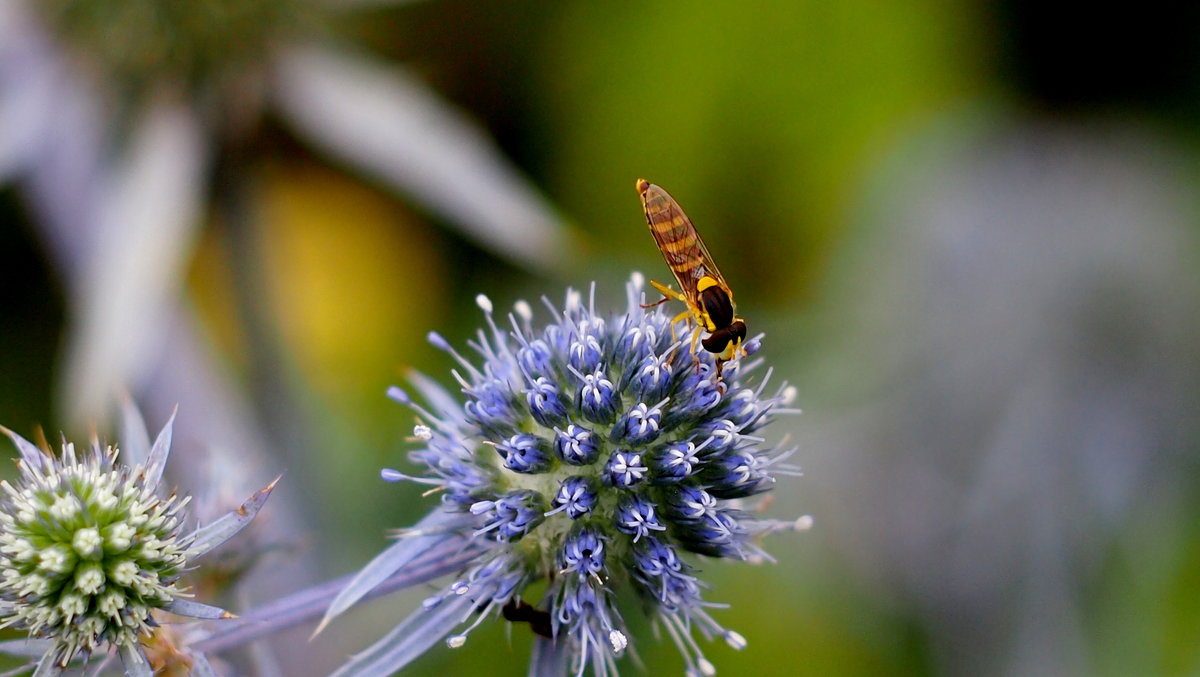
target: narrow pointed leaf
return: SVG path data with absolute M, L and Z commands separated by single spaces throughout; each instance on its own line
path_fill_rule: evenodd
M 126 463 L 131 466 L 145 465 L 148 460 L 151 446 L 145 423 L 137 406 L 129 395 L 125 394 L 121 399 L 121 408 L 122 412 L 120 429 L 121 453 Z
M 111 652 L 107 652 L 101 660 L 97 661 L 94 665 L 88 664 L 86 673 L 87 677 L 99 677 L 108 673 L 110 666 L 120 658 Z
M 315 620 L 325 612 L 331 601 L 345 588 L 352 576 L 347 576 L 308 588 L 252 609 L 239 618 L 223 623 L 208 636 L 195 642 L 192 646 L 197 650 L 211 652 L 223 651 L 243 646 L 259 638 Z M 474 544 L 462 545 L 451 540 L 431 548 L 363 596 L 360 601 L 379 597 L 394 591 L 429 582 L 444 575 L 460 571 L 478 556 L 483 548 Z
M 140 645 L 133 646 L 121 646 L 120 653 L 125 672 L 126 677 L 153 677 L 154 670 L 152 668 Z
M 181 598 L 174 598 L 164 609 L 169 612 L 178 615 L 208 620 L 237 618 L 235 615 L 221 608 Z
M 190 673 L 190 677 L 218 677 L 218 673 L 203 654 L 191 654 L 192 662 Z
M 397 626 L 380 640 L 363 652 L 354 656 L 330 676 L 332 677 L 386 677 L 399 670 L 418 657 L 458 626 L 474 607 L 475 602 L 470 595 L 452 596 L 433 609 L 419 609 Z
M 54 105 L 54 76 L 55 60 L 49 52 L 51 47 L 36 25 L 33 6 L 26 7 L 20 2 L 2 2 L 0 6 L 0 81 L 3 85 L 0 89 L 0 182 L 6 182 L 34 160 L 39 146 L 49 132 L 48 122 Z
M 259 677 L 290 677 L 280 664 L 279 658 L 269 642 L 256 642 L 247 647 L 249 673 Z
M 278 62 L 277 96 L 282 112 L 303 135 L 321 148 L 360 169 L 447 219 L 471 238 L 515 262 L 542 270 L 563 265 L 569 240 L 559 218 L 473 121 L 446 103 L 415 76 L 397 65 L 383 65 L 316 46 L 287 51 Z
M 99 178 L 112 150 L 110 110 L 97 95 L 92 82 L 82 73 L 64 63 L 56 45 L 45 45 L 45 63 L 51 70 L 51 90 L 47 96 L 54 105 L 42 111 L 45 117 L 36 152 L 25 172 L 29 200 L 35 216 L 31 225 L 37 227 L 50 255 L 65 278 L 67 294 L 75 298 L 87 285 L 84 261 L 89 259 L 95 244 L 95 231 L 88 225 L 94 222 L 102 191 Z M 0 2 L 5 7 L 26 5 L 33 10 L 32 3 Z
M 177 406 L 157 437 L 148 455 L 144 472 L 146 486 L 156 487 L 160 481 L 169 456 L 172 439 L 173 426 L 177 412 Z
M 65 668 L 59 666 L 55 660 L 55 652 L 50 649 L 42 658 L 39 662 L 35 671 L 32 677 L 56 677 L 65 673 Z
M 383 581 L 431 548 L 448 540 L 462 540 L 461 536 L 447 528 L 466 522 L 468 517 L 439 508 L 424 518 L 413 528 L 414 534 L 400 539 L 384 550 L 367 564 L 331 603 L 315 634 L 320 632 L 332 619 L 342 613 Z
M 3 426 L 0 426 L 0 432 L 2 432 L 10 438 L 18 449 L 23 460 L 34 470 L 41 470 L 45 468 L 47 458 L 44 452 L 32 443 L 13 431 Z
M 196 530 L 189 551 L 194 558 L 200 556 L 225 542 L 248 525 L 265 504 L 280 478 L 279 476 L 236 509 L 207 525 Z
M 174 308 L 199 217 L 203 167 L 206 163 L 205 144 L 193 112 L 164 98 L 152 102 L 135 124 L 120 158 L 108 164 L 94 186 L 85 222 L 74 224 L 75 229 L 85 231 L 92 241 L 77 264 L 79 275 L 71 306 L 79 311 L 71 324 L 75 328 L 69 342 L 64 393 L 69 399 L 66 409 L 76 422 L 102 415 L 113 393 L 122 386 L 135 390 L 151 372 L 162 349 L 170 312 Z
M 16 656 L 28 658 L 40 658 L 48 651 L 52 649 L 54 645 L 51 641 L 43 639 L 15 639 L 11 640 L 0 641 L 0 653 L 12 656 Z

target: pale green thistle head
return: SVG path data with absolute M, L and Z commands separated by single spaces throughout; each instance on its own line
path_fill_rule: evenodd
M 21 452 L 16 481 L 0 481 L 0 626 L 19 628 L 47 646 L 37 674 L 58 674 L 77 658 L 115 649 L 121 654 L 128 674 L 149 675 L 149 663 L 142 646 L 157 629 L 156 614 L 163 612 L 208 619 L 233 617 L 227 611 L 190 601 L 180 578 L 195 559 L 242 529 L 261 508 L 274 484 L 261 491 L 235 511 L 202 528 L 184 531 L 189 498 L 170 492 L 163 496 L 159 488 L 171 441 L 173 416 L 152 446 L 132 465 L 118 464 L 119 449 L 94 440 L 84 450 L 65 440 L 58 455 L 39 448 L 15 433 L 0 426 Z

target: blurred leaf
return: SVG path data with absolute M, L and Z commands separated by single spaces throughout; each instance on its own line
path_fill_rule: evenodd
M 23 8 L 18 3 L 7 2 L 0 4 L 0 181 L 4 181 L 22 169 L 36 149 L 46 122 L 44 113 L 50 102 L 53 86 L 47 74 L 53 67 L 46 57 L 47 46 L 34 31 L 30 30 L 30 20 Z
M 280 59 L 277 98 L 283 114 L 313 143 L 446 218 L 472 238 L 513 261 L 542 270 L 562 266 L 572 246 L 562 222 L 549 205 L 497 150 L 490 138 L 467 117 L 447 104 L 415 77 L 397 65 L 387 66 L 325 49 L 312 47 L 291 49 Z
M 135 388 L 154 363 L 153 356 L 158 354 L 191 244 L 199 207 L 200 176 L 207 159 L 197 124 L 190 111 L 163 99 L 144 112 L 124 156 L 111 168 L 93 207 L 92 222 L 74 224 L 77 228 L 93 230 L 95 240 L 83 264 L 82 299 L 76 299 L 74 326 L 68 351 L 67 384 L 62 390 L 70 418 L 77 423 L 89 418 L 102 419 L 114 394 L 123 387 Z

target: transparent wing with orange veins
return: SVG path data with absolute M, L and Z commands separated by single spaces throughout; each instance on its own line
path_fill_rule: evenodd
M 672 197 L 659 186 L 640 181 L 638 187 L 642 197 L 643 207 L 650 231 L 665 259 L 681 287 L 682 292 L 694 306 L 699 304 L 697 284 L 705 275 L 713 278 L 732 300 L 732 293 L 691 221 Z

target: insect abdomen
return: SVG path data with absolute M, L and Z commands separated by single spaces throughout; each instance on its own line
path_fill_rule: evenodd
M 692 271 L 703 262 L 700 255 L 698 235 L 693 225 L 684 213 L 676 207 L 674 200 L 664 191 L 656 185 L 640 180 L 637 188 L 643 197 L 645 213 L 649 227 L 668 265 L 680 280 L 699 278 Z

